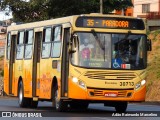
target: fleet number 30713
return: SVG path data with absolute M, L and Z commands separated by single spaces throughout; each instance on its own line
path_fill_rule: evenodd
M 134 86 L 134 82 L 120 82 L 120 86 Z

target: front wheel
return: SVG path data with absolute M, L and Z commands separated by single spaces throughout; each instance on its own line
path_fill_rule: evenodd
M 115 106 L 116 112 L 121 113 L 127 112 L 126 111 L 128 105 L 128 102 L 120 102 Z
M 28 98 L 24 98 L 24 90 L 22 81 L 20 81 L 18 89 L 18 102 L 20 107 L 25 108 L 23 107 L 28 107 L 30 100 Z
M 65 112 L 66 111 L 68 106 L 67 102 L 64 101 L 58 97 L 58 88 L 55 92 L 55 106 L 57 111 L 61 112 Z

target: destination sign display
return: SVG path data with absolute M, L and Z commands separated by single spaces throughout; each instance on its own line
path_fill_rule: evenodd
M 140 30 L 144 30 L 144 23 L 141 19 L 137 19 L 123 18 L 107 17 L 89 17 L 83 16 L 85 17 L 79 17 L 76 22 L 76 27 L 80 27 L 95 28 L 103 28 L 118 29 L 129 29 Z

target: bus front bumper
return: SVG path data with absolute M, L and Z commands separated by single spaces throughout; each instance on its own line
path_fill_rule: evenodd
M 141 89 L 136 90 L 132 89 L 133 90 L 126 90 L 128 89 L 123 90 L 119 89 L 116 90 L 96 88 L 85 88 L 85 89 L 81 87 L 80 87 L 75 84 L 71 82 L 70 82 L 69 86 L 70 85 L 68 93 L 68 97 L 71 99 L 87 100 L 92 101 L 125 101 L 140 102 L 145 101 L 146 90 L 146 86 L 145 85 L 140 88 Z

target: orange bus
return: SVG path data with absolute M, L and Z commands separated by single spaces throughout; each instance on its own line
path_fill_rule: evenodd
M 65 111 L 69 108 L 76 108 L 87 109 L 89 103 L 104 103 L 104 106 L 114 106 L 117 112 L 122 112 L 126 111 L 128 102 L 139 102 L 145 100 L 146 86 L 147 51 L 151 49 L 151 42 L 147 40 L 146 31 L 146 26 L 144 20 L 137 18 L 123 16 L 96 14 L 86 14 L 84 15 L 78 15 L 54 19 L 30 23 L 9 26 L 7 30 L 7 39 L 5 52 L 4 69 L 4 90 L 7 95 L 12 96 L 18 96 L 19 106 L 22 107 L 37 107 L 39 101 L 51 101 L 58 112 L 59 111 Z

